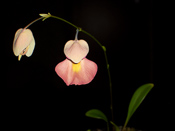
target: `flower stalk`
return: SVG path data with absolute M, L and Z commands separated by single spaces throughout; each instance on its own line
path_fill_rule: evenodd
M 114 121 L 113 110 L 113 103 L 112 88 L 112 83 L 110 71 L 108 60 L 108 58 L 106 52 L 106 47 L 101 44 L 96 38 L 89 33 L 84 30 L 82 30 L 80 31 L 86 34 L 91 37 L 91 38 L 97 42 L 97 43 L 102 49 L 104 53 L 106 64 L 108 75 L 109 80 L 110 94 L 110 103 L 111 101 L 110 105 L 111 115 L 112 119 L 111 117 L 112 121 Z
M 106 66 L 108 74 L 109 81 L 110 93 L 110 103 L 111 117 L 111 121 L 114 121 L 113 110 L 113 102 L 112 97 L 113 99 L 112 94 L 112 83 L 110 71 L 109 67 L 108 58 L 106 52 L 106 47 L 101 44 L 95 37 L 86 31 L 79 27 L 64 19 L 57 16 L 52 15 L 49 13 L 48 12 L 47 18 L 52 17 L 50 18 L 55 18 L 64 22 L 72 26 L 77 29 L 77 33 L 81 31 L 82 32 L 89 36 L 90 37 L 95 41 L 96 41 L 96 42 L 102 49 L 104 53 L 106 64 Z M 45 20 L 45 19 L 46 18 L 42 19 Z
M 49 13 L 47 14 L 38 14 L 42 17 L 40 17 L 31 22 L 26 26 L 23 28 L 18 29 L 15 34 L 13 44 L 13 51 L 15 56 L 18 56 L 18 60 L 19 62 L 21 58 L 24 54 L 25 55 L 29 58 L 32 54 L 35 46 L 35 41 L 31 30 L 27 28 L 34 23 L 40 20 L 44 21 L 48 18 L 54 18 L 62 21 L 76 28 L 76 31 L 75 40 L 70 40 L 65 44 L 64 49 L 64 53 L 66 57 L 67 58 L 63 61 L 57 64 L 55 68 L 56 73 L 61 77 L 68 86 L 73 84 L 78 85 L 88 84 L 88 83 L 92 81 L 96 74 L 98 67 L 95 62 L 88 60 L 86 57 L 89 51 L 89 47 L 86 41 L 84 40 L 78 40 L 78 34 L 80 31 L 92 38 L 102 49 L 104 53 L 109 81 L 110 93 L 110 102 L 111 118 L 110 122 L 107 118 L 104 113 L 97 109 L 92 109 L 87 112 L 86 111 L 86 116 L 94 118 L 101 119 L 107 122 L 107 131 L 109 131 L 109 123 L 113 124 L 112 130 L 115 131 L 119 131 L 119 127 L 113 122 L 114 120 L 113 109 L 112 84 L 109 64 L 107 55 L 106 51 L 106 47 L 101 44 L 95 37 L 81 28 L 62 18 L 55 16 L 54 16 Z M 154 84 L 153 83 L 149 83 L 141 86 L 135 91 L 132 97 L 128 108 L 128 112 L 126 120 L 123 128 L 122 131 L 124 131 L 128 122 L 133 114 L 142 102 L 143 100 L 150 91 L 154 86 Z M 85 77 L 80 77 L 83 76 Z

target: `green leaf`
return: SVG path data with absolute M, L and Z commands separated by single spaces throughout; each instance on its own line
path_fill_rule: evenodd
M 139 87 L 135 92 L 132 97 L 129 105 L 128 112 L 124 127 L 126 127 L 127 124 L 131 117 L 142 102 L 146 96 L 150 91 L 153 87 L 155 85 L 151 83 L 147 83 L 149 84 L 145 84 Z
M 87 111 L 85 115 L 88 117 L 96 118 L 97 119 L 101 119 L 107 122 L 108 124 L 108 120 L 105 114 L 101 111 L 97 109 L 92 109 L 88 111 Z
M 120 131 L 119 127 L 114 123 L 111 121 L 110 122 L 114 127 L 115 131 Z

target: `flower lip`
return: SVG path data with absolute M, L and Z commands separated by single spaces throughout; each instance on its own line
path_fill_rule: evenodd
M 66 84 L 67 86 L 75 84 L 73 85 L 82 85 L 90 83 L 94 78 L 97 72 L 98 68 L 96 64 L 92 61 L 91 61 L 86 58 L 84 58 L 80 63 L 76 64 L 72 63 L 70 60 L 66 59 L 65 60 L 61 62 L 56 65 L 55 70 L 58 76 L 60 76 Z
M 87 55 L 89 51 L 89 47 L 86 41 L 84 40 L 70 40 L 65 44 L 64 51 L 64 52 L 67 58 L 69 59 L 74 63 L 78 63 L 87 56 Z

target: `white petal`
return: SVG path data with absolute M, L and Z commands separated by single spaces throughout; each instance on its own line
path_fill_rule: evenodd
M 26 54 L 27 57 L 30 57 L 33 53 L 35 46 L 35 41 L 33 36 L 33 39 L 31 43 L 29 44 L 29 48 Z
M 85 58 L 89 51 L 89 47 L 86 41 L 84 40 L 71 40 L 66 43 L 64 48 L 64 52 L 67 58 L 71 60 L 75 63 L 79 63 L 83 58 Z
M 16 48 L 17 46 L 16 45 L 16 41 L 23 30 L 22 28 L 21 28 L 17 30 L 14 37 L 13 44 L 13 51 L 16 57 L 17 56 L 19 55 Z

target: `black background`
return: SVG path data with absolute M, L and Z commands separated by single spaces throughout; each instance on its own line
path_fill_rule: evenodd
M 14 6 L 8 7 L 8 2 L 4 2 L 6 9 L 2 11 L 2 25 L 3 33 L 2 40 L 3 50 L 2 61 L 3 65 L 2 72 L 5 72 L 2 82 L 2 114 L 3 125 L 7 128 L 20 129 L 24 130 L 31 129 L 63 130 L 71 130 L 84 131 L 90 128 L 105 128 L 105 122 L 86 117 L 85 112 L 91 109 L 96 108 L 102 110 L 111 120 L 109 106 L 110 106 L 109 85 L 105 61 L 103 52 L 96 42 L 86 35 L 80 32 L 79 39 L 83 39 L 87 41 L 91 50 L 86 57 L 98 64 L 98 72 L 94 79 L 90 84 L 81 86 L 67 86 L 57 75 L 54 70 L 56 65 L 66 58 L 63 52 L 64 44 L 69 40 L 74 40 L 76 29 L 61 21 L 51 18 L 44 21 L 38 21 L 29 27 L 32 31 L 35 38 L 36 45 L 33 55 L 27 59 L 24 55 L 19 63 L 12 50 L 12 46 L 14 35 L 17 29 L 22 28 L 35 19 L 39 17 L 39 13 L 49 13 L 63 18 L 82 28 L 97 38 L 106 48 L 109 61 L 113 87 L 114 117 L 114 122 L 118 125 L 123 125 L 126 118 L 127 110 L 130 99 L 135 90 L 142 84 L 153 82 L 155 86 L 133 116 L 128 124 L 128 126 L 147 131 L 171 128 L 170 120 L 172 115 L 172 106 L 173 104 L 170 93 L 171 91 L 169 87 L 162 84 L 166 80 L 162 79 L 168 68 L 163 66 L 169 61 L 164 54 L 170 52 L 164 46 L 163 41 L 163 37 L 159 35 L 163 27 L 158 19 L 161 13 L 157 4 L 150 0 L 118 0 L 114 1 L 106 0 L 101 1 L 99 0 L 84 0 L 80 1 L 43 1 L 13 2 L 9 3 Z

